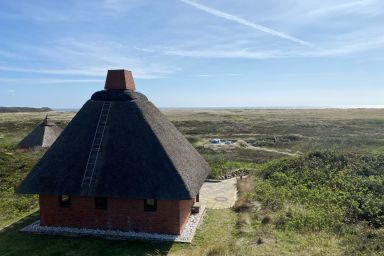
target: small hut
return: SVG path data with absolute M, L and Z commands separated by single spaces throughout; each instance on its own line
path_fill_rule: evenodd
M 135 91 L 135 85 L 130 71 L 120 70 L 110 70 L 107 75 L 105 90 L 94 93 L 67 126 L 54 145 L 50 148 L 17 189 L 17 193 L 39 194 L 40 212 L 40 226 L 59 226 L 85 228 L 113 229 L 168 234 L 180 234 L 187 222 L 194 204 L 199 200 L 199 191 L 209 172 L 208 164 L 171 122 L 142 94 Z
M 46 116 L 42 123 L 41 123 L 30 133 L 19 143 L 17 147 L 21 149 L 28 149 L 45 148 L 49 148 L 55 141 L 61 133 L 62 131 L 63 130 L 54 123 L 48 120 L 48 115 L 46 115 Z

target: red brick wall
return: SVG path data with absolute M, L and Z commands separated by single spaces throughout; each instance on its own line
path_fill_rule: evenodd
M 193 205 L 195 200 L 183 200 L 179 201 L 179 203 L 180 207 L 179 208 L 180 229 L 182 231 L 187 222 L 191 212 L 191 209 Z
M 157 211 L 153 212 L 144 212 L 144 200 L 136 200 L 112 198 L 108 199 L 108 210 L 95 209 L 94 204 L 94 198 L 88 197 L 71 196 L 71 208 L 63 208 L 59 206 L 58 196 L 40 195 L 40 219 L 41 225 L 48 226 L 59 226 L 114 229 L 173 234 L 179 234 L 184 226 L 189 215 L 194 200 L 184 200 L 180 201 L 172 200 L 159 200 L 157 203 Z

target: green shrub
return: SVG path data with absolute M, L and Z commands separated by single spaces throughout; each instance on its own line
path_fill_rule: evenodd
M 342 219 L 341 217 L 322 209 L 290 209 L 282 213 L 278 216 L 275 224 L 279 228 L 284 230 L 297 231 L 312 231 L 316 232 L 328 229 L 332 229 L 340 227 L 342 224 Z
M 365 221 L 377 228 L 384 226 L 384 154 L 346 154 L 331 152 L 314 152 L 300 157 L 271 161 L 263 166 L 259 172 L 255 192 L 256 199 L 262 202 L 264 207 L 275 211 L 283 208 L 285 203 L 288 202 L 304 206 L 306 210 L 302 212 L 294 210 L 292 219 L 281 215 L 278 223 L 280 227 L 289 229 L 318 230 L 325 228 L 337 227 L 342 223 L 356 223 L 360 221 Z
M 37 208 L 38 201 L 36 196 L 20 195 L 15 194 L 15 189 L 36 162 L 41 156 L 43 152 L 22 152 L 15 150 L 10 151 L 7 149 L 0 149 L 0 227 L 8 224 L 13 219 L 17 218 L 34 209 Z
M 257 166 L 257 165 L 253 163 L 249 163 L 233 161 L 227 161 L 223 156 L 219 155 L 218 156 L 212 157 L 207 157 L 207 160 L 211 168 L 211 172 L 208 177 L 213 179 L 218 178 L 227 174 L 227 175 L 237 171 L 237 170 L 242 169 L 247 171 L 248 172 L 253 172 Z
M 282 208 L 285 202 L 286 190 L 283 188 L 276 189 L 272 184 L 258 180 L 255 185 L 255 192 L 254 196 L 256 200 L 261 202 L 263 207 L 266 208 L 270 209 L 275 211 Z

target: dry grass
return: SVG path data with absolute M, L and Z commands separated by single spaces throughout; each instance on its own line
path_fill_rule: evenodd
M 182 121 L 185 120 L 198 119 L 202 121 L 217 121 L 230 118 L 231 117 L 238 120 L 247 119 L 251 119 L 255 120 L 266 119 L 272 120 L 274 119 L 281 120 L 304 119 L 308 118 L 322 120 L 330 120 L 341 119 L 345 120 L 358 119 L 383 119 L 383 109 L 214 109 L 210 108 L 206 109 L 177 109 L 175 108 L 171 109 L 160 109 L 166 116 L 172 120 Z
M 263 109 L 163 109 L 164 114 L 185 134 L 194 138 L 207 139 L 214 137 L 237 140 L 242 140 L 256 147 L 274 149 L 281 152 L 307 152 L 313 150 L 333 149 L 349 151 L 354 150 L 362 151 L 376 150 L 384 145 L 384 136 L 381 131 L 384 124 L 384 109 L 313 109 L 291 109 L 283 110 L 275 109 L 271 110 Z M 281 157 L 276 154 L 265 158 L 265 160 Z M 243 148 L 233 148 L 234 153 Z M 232 158 L 238 158 L 234 154 Z
M 233 207 L 235 211 L 240 212 L 244 212 L 252 210 L 255 206 L 255 202 L 252 201 L 252 194 L 254 191 L 254 183 L 251 177 L 248 176 L 238 180 L 237 185 L 238 195 L 238 199 Z

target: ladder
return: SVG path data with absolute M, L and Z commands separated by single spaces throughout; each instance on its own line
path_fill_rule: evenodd
M 99 118 L 96 130 L 94 136 L 92 144 L 84 174 L 81 185 L 82 188 L 86 188 L 86 187 L 90 188 L 99 153 L 104 134 L 106 124 L 108 119 L 111 103 L 106 101 L 103 104 L 101 112 Z

